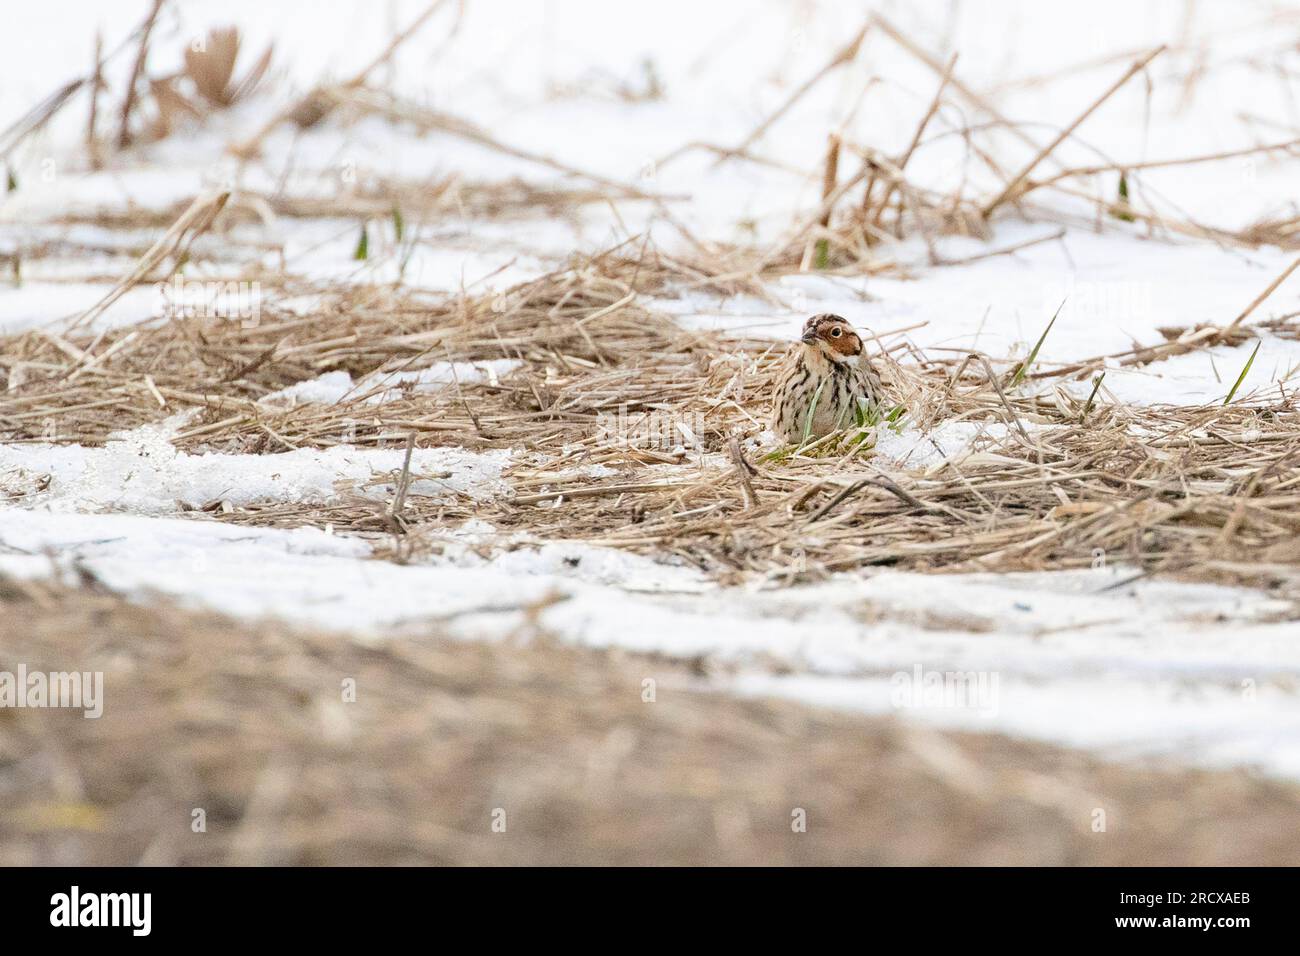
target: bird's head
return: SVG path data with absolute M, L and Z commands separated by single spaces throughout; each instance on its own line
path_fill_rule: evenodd
M 841 316 L 830 314 L 818 314 L 807 319 L 803 327 L 801 341 L 805 348 L 816 350 L 830 361 L 839 363 L 855 361 L 862 355 L 864 348 L 862 340 L 851 324 Z

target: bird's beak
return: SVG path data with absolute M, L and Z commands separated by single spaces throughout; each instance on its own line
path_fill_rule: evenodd
M 814 330 L 808 330 L 803 333 L 801 337 L 801 341 L 806 344 L 814 344 L 817 340 L 817 336 Z

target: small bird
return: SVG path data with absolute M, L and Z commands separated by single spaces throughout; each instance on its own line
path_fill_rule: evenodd
M 861 338 L 850 323 L 840 315 L 818 314 L 806 319 L 800 340 L 791 349 L 776 386 L 771 421 L 772 430 L 789 442 L 801 442 L 807 437 L 821 437 L 833 431 L 854 425 L 860 410 L 865 413 L 879 404 L 883 396 L 881 380 L 869 361 Z

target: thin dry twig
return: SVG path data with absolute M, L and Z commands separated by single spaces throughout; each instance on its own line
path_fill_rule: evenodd
M 1152 60 L 1166 49 L 1163 44 L 1147 53 L 1144 57 L 1132 64 L 1128 70 L 1109 87 L 1086 109 L 1068 125 L 1050 142 L 1039 150 L 1032 160 L 1017 173 L 997 195 L 982 207 L 982 214 L 986 220 L 999 205 L 1020 195 L 1019 189 L 1030 173 L 1063 142 L 1099 107 L 1134 76 L 1147 66 Z
M 1300 265 L 1300 257 L 1298 257 L 1261 292 L 1229 325 L 1226 331 L 1230 331 L 1237 328 L 1240 324 L 1254 312 L 1256 308 L 1276 290 Z
M 130 126 L 131 117 L 137 98 L 137 88 L 143 76 L 149 50 L 150 37 L 158 16 L 166 0 L 153 0 L 153 5 L 144 23 L 135 60 L 126 86 L 120 115 L 117 145 L 119 149 L 127 149 L 132 141 Z
M 239 157 L 248 158 L 257 155 L 265 138 L 284 122 L 293 119 L 304 127 L 313 125 L 321 120 L 333 106 L 321 87 L 312 90 L 278 113 L 252 136 L 227 148 L 229 152 Z M 418 32 L 421 28 L 448 0 L 433 0 L 415 20 L 396 35 L 384 50 L 359 71 L 341 85 L 344 90 L 362 87 L 373 72 L 393 57 L 399 48 Z
M 838 68 L 855 60 L 870 23 L 865 23 L 850 41 L 837 51 L 820 69 L 801 84 L 742 141 L 719 157 L 715 162 L 715 166 L 734 156 L 747 154 L 751 147 L 783 116 L 801 99 L 823 79 Z
M 758 505 L 759 499 L 752 482 L 751 473 L 751 467 L 745 458 L 737 439 L 733 438 L 728 443 L 728 451 L 730 455 L 740 482 L 746 508 L 753 508 Z

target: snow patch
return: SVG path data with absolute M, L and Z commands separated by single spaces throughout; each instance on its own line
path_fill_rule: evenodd
M 308 403 L 331 404 L 363 397 L 366 404 L 380 404 L 413 394 L 438 392 L 447 387 L 483 384 L 498 385 L 501 377 L 523 364 L 517 360 L 501 359 L 471 362 L 439 362 L 417 370 L 372 373 L 355 382 L 346 371 L 332 371 L 313 379 L 300 382 L 263 397 L 260 404 L 289 408 Z
M 175 449 L 170 440 L 174 422 L 132 430 L 101 448 L 37 444 L 0 446 L 0 493 L 27 506 L 62 512 L 122 511 L 158 515 L 198 508 L 219 499 L 235 506 L 272 502 L 324 502 L 336 499 L 343 490 L 383 499 L 392 493 L 394 481 L 363 487 L 379 476 L 397 476 L 403 465 L 404 449 L 359 449 L 349 446 L 260 455 L 209 453 L 194 455 Z M 474 452 L 458 448 L 415 449 L 412 457 L 410 495 L 452 500 L 458 494 L 481 500 L 508 493 L 510 487 L 500 476 L 512 457 L 510 451 L 494 450 Z

